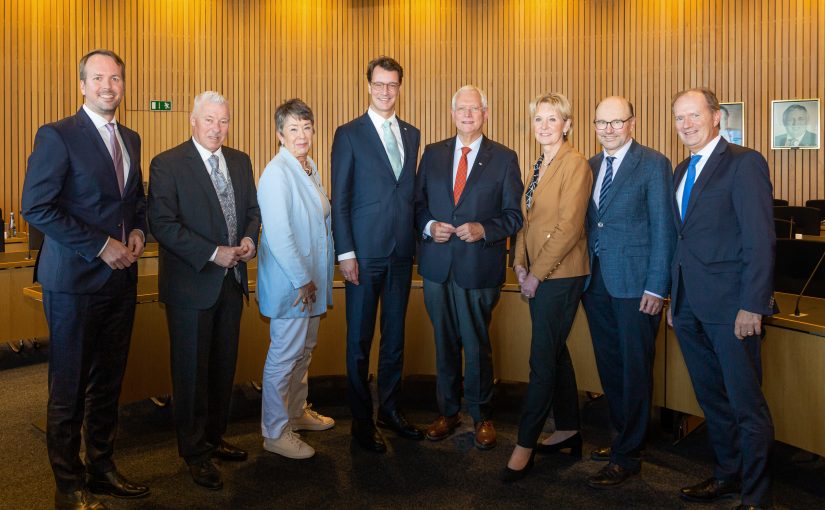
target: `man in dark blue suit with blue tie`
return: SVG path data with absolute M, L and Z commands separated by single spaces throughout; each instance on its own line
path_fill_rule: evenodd
M 33 276 L 43 286 L 43 302 L 50 333 L 49 388 L 47 420 L 47 447 L 56 482 L 55 507 L 61 509 L 100 509 L 106 507 L 88 491 L 128 498 L 147 496 L 149 488 L 129 481 L 118 472 L 112 459 L 122 378 L 125 370 L 136 304 L 137 260 L 143 251 L 146 207 L 140 164 L 140 136 L 113 119 L 124 94 L 125 65 L 118 55 L 108 50 L 95 50 L 79 60 L 80 89 L 86 100 L 77 114 L 39 128 L 29 160 L 22 196 L 23 213 L 27 221 L 46 235 Z M 85 467 L 79 456 L 82 428 L 86 454 Z
M 712 91 L 702 88 L 680 92 L 674 98 L 672 105 L 677 133 L 692 155 L 677 166 L 674 178 L 675 190 L 672 203 L 677 240 L 672 266 L 672 294 L 669 321 L 674 327 L 700 405 L 705 415 L 710 442 L 715 454 L 716 464 L 712 478 L 681 490 L 681 496 L 686 500 L 706 502 L 741 492 L 741 504 L 736 509 L 749 510 L 770 507 L 768 460 L 774 432 L 770 412 L 760 387 L 762 373 L 760 347 L 763 336 L 762 317 L 774 314 L 773 283 L 775 240 L 772 212 L 772 187 L 766 160 L 757 152 L 728 142 L 719 135 L 720 103 Z
M 611 421 L 617 433 L 611 447 L 598 448 L 590 456 L 595 460 L 608 460 L 608 464 L 587 481 L 594 488 L 614 487 L 640 471 L 639 455 L 644 444 L 650 413 L 652 390 L 652 371 L 656 334 L 660 323 L 663 300 L 670 288 L 670 266 L 675 237 L 670 201 L 673 183 L 671 164 L 665 156 L 636 142 L 632 137 L 635 121 L 634 107 L 625 97 L 608 97 L 597 106 L 594 119 L 594 128 L 604 150 L 589 161 L 594 174 L 594 187 L 588 209 L 586 222 L 591 260 L 591 278 L 582 299 L 588 319 L 600 378 L 610 409 Z
M 395 108 L 403 77 L 403 69 L 397 61 L 388 57 L 379 57 L 368 63 L 367 74 L 370 105 L 367 113 L 338 128 L 334 135 L 331 158 L 332 200 L 332 227 L 336 254 L 346 283 L 347 367 L 350 406 L 353 416 L 352 433 L 359 446 L 379 453 L 386 450 L 384 439 L 374 425 L 372 399 L 368 383 L 369 359 L 379 300 L 381 304 L 380 343 L 377 380 L 378 400 L 378 424 L 408 439 L 423 439 L 423 432 L 407 421 L 399 406 L 399 398 L 403 365 L 405 322 L 415 251 L 415 237 L 413 227 L 413 198 L 415 173 L 420 141 L 420 130 L 396 117 Z
M 488 328 L 505 279 L 507 239 L 518 232 L 522 225 L 521 198 L 523 187 L 516 152 L 485 137 L 482 130 L 488 115 L 487 97 L 478 87 L 467 85 L 458 90 L 452 98 L 452 116 L 457 129 L 457 136 L 428 145 L 424 152 L 416 179 L 415 218 L 417 230 L 422 237 L 421 255 L 418 270 L 424 280 L 424 302 L 433 326 L 436 347 L 437 397 L 440 416 L 427 429 L 426 438 L 434 441 L 446 439 L 459 426 L 462 391 L 475 426 L 475 447 L 485 450 L 496 446 L 496 433 L 490 416 L 493 381 L 492 349 Z M 462 351 L 465 367 L 462 380 Z

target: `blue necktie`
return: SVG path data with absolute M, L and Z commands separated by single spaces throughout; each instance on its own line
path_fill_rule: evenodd
M 601 209 L 612 183 L 613 177 L 613 161 L 617 158 L 613 157 L 606 157 L 606 167 L 599 196 L 598 208 Z M 594 255 L 599 256 L 600 246 L 598 235 L 594 242 Z
M 698 155 L 693 155 L 690 160 L 684 184 L 681 206 L 681 216 L 684 221 L 688 207 L 690 195 L 696 179 L 696 167 L 702 156 Z

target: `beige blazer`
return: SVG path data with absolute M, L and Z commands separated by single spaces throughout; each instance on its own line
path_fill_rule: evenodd
M 565 141 L 534 190 L 532 207 L 528 212 L 524 196 L 521 205 L 524 218 L 524 226 L 517 236 L 515 256 L 515 265 L 523 265 L 540 280 L 580 276 L 590 274 L 589 258 L 585 228 L 585 218 L 592 190 L 593 174 L 586 159 L 566 141 Z M 525 189 L 533 177 L 530 173 Z

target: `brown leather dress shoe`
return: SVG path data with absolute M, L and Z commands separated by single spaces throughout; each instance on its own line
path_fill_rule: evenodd
M 477 448 L 484 450 L 492 449 L 496 444 L 496 432 L 492 422 L 488 420 L 484 420 L 475 424 L 475 434 L 474 443 Z
M 426 438 L 433 441 L 437 441 L 442 440 L 452 434 L 461 423 L 461 418 L 459 412 L 457 414 L 451 417 L 439 416 L 439 418 L 429 426 L 426 432 Z
M 591 460 L 598 461 L 609 461 L 611 456 L 612 450 L 611 446 L 604 446 L 593 449 L 590 456 Z
M 90 492 L 84 489 L 66 493 L 59 491 L 55 491 L 54 501 L 56 510 L 107 510 L 107 507 Z

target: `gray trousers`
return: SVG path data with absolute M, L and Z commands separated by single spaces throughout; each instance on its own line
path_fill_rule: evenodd
M 489 418 L 493 379 L 492 352 L 488 329 L 492 313 L 500 295 L 500 288 L 472 289 L 462 289 L 450 276 L 445 283 L 437 283 L 424 279 L 424 302 L 433 326 L 436 351 L 437 385 L 437 397 L 440 413 L 445 416 L 452 416 L 459 412 L 461 407 L 462 371 L 462 348 L 464 357 L 464 375 L 463 386 L 468 412 L 476 423 Z

